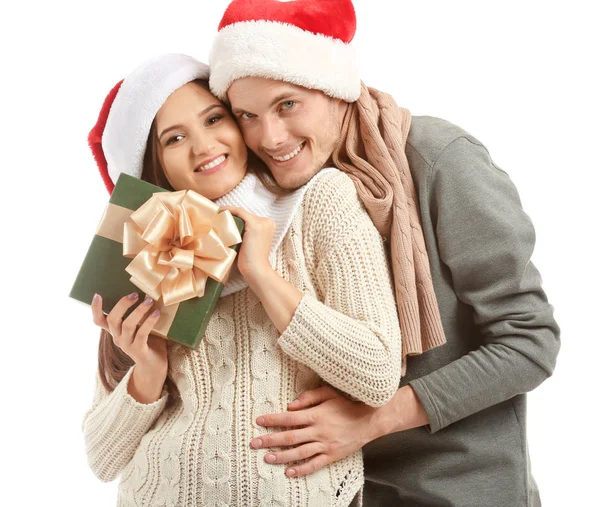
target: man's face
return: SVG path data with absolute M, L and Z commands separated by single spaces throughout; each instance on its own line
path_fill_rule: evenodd
M 320 170 L 329 163 L 331 155 L 339 140 L 341 123 L 347 103 L 331 98 L 321 92 L 279 81 L 264 78 L 248 77 L 235 81 L 228 90 L 228 97 L 247 146 L 260 158 L 265 162 L 279 186 L 287 189 L 295 189 L 305 184 Z

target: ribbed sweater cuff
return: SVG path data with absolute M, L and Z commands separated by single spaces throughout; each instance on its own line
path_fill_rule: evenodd
M 161 413 L 165 406 L 168 398 L 168 390 L 164 387 L 160 398 L 155 402 L 148 404 L 140 403 L 128 393 L 128 384 L 133 373 L 135 365 L 133 365 L 122 380 L 114 390 L 115 395 L 115 399 L 122 398 L 124 403 L 120 410 L 125 415 L 137 415 L 140 421 L 153 417 L 153 423 L 157 415 Z M 125 420 L 131 420 L 129 418 Z

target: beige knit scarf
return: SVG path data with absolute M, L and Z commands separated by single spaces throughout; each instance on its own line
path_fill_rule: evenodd
M 349 174 L 356 186 L 358 194 L 377 229 L 389 242 L 397 306 L 402 334 L 402 372 L 406 373 L 406 358 L 410 355 L 417 355 L 446 342 L 432 280 L 420 219 L 418 204 L 405 150 L 411 119 L 410 112 L 398 106 L 390 95 L 368 87 L 363 83 L 358 101 L 349 105 L 342 124 L 341 141 L 333 154 L 334 165 Z

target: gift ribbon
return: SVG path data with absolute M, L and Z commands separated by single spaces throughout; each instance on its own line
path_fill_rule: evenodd
M 224 282 L 234 262 L 237 253 L 229 247 L 241 242 L 241 236 L 230 211 L 219 212 L 219 206 L 190 189 L 176 192 L 157 192 L 136 211 L 112 204 L 107 206 L 96 234 L 123 244 L 123 256 L 134 259 L 125 269 L 131 276 L 130 281 L 158 303 L 155 307 L 161 310 L 161 316 L 152 331 L 166 338 L 180 303 L 195 297 L 203 297 L 208 277 L 220 282 Z

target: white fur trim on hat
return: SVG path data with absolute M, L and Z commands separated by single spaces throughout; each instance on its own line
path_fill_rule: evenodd
M 209 59 L 211 69 L 210 82 L 211 91 L 223 101 L 226 97 L 227 90 L 235 80 L 245 77 L 262 77 L 287 82 L 308 88 L 320 90 L 329 96 L 351 102 L 359 99 L 361 87 L 356 52 L 352 46 L 337 39 L 303 30 L 295 26 L 278 22 L 260 20 L 234 23 L 220 30 L 215 39 Z
M 209 66 L 186 55 L 178 54 L 167 54 L 152 59 L 136 69 L 124 80 L 115 98 L 110 110 L 102 137 L 102 147 L 107 163 L 109 176 L 115 183 L 121 171 L 139 179 L 142 174 L 144 154 L 151 125 L 157 113 L 169 96 L 180 87 L 196 79 L 209 79 Z

